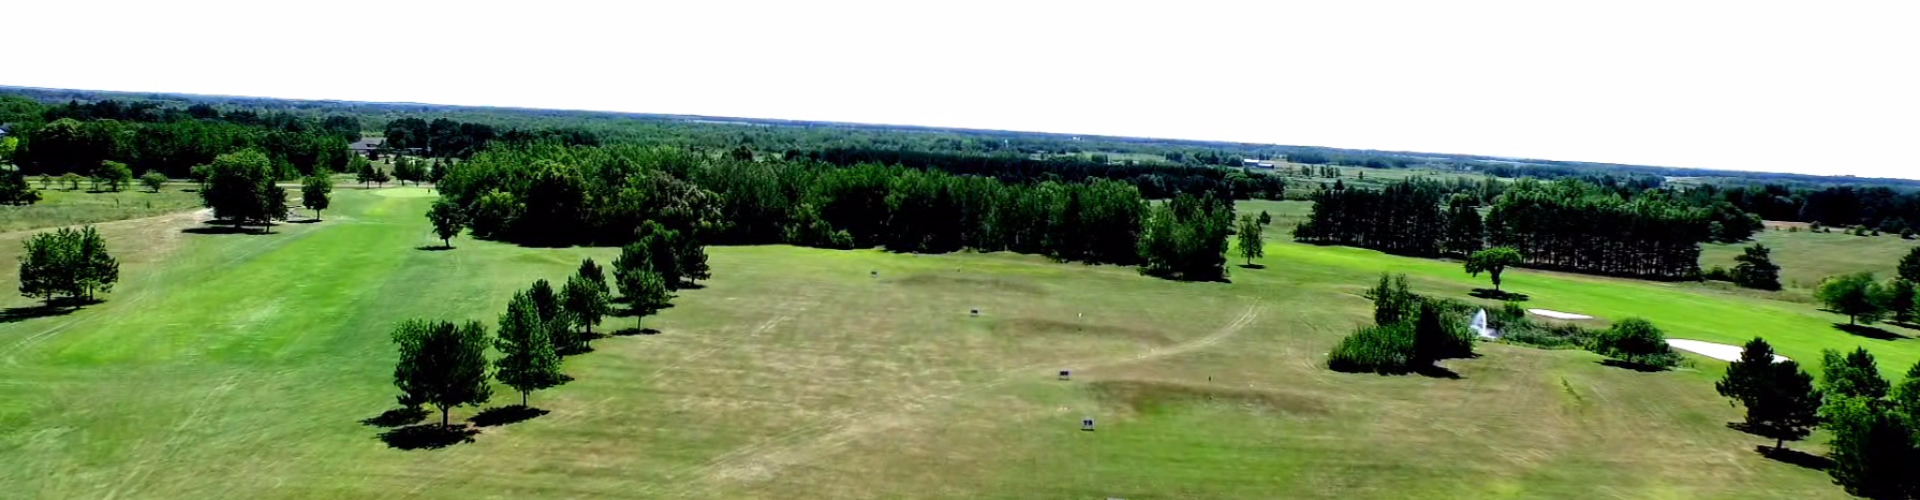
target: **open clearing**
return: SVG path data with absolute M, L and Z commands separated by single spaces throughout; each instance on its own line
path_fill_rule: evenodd
M 1726 428 L 1739 415 L 1711 387 L 1725 364 L 1697 357 L 1693 368 L 1649 374 L 1605 366 L 1591 353 L 1480 343 L 1481 357 L 1445 363 L 1460 379 L 1342 374 L 1323 369 L 1324 353 L 1353 327 L 1370 321 L 1369 302 L 1357 294 L 1382 271 L 1408 273 L 1417 292 L 1464 298 L 1485 281 L 1462 274 L 1457 263 L 1396 257 L 1361 249 L 1299 245 L 1274 230 L 1261 270 L 1233 267 L 1232 283 L 1178 283 L 1143 277 L 1131 268 L 1053 263 L 1038 257 L 1004 254 L 915 255 L 770 246 L 710 248 L 713 279 L 646 324 L 661 334 L 609 337 L 564 363 L 574 382 L 532 395 L 532 404 L 552 413 L 515 424 L 483 428 L 472 442 L 434 450 L 390 449 L 365 420 L 393 407 L 391 326 L 406 317 L 494 321 L 512 293 L 537 278 L 564 278 L 587 255 L 605 264 L 618 252 L 610 248 L 533 249 L 461 238 L 450 251 L 415 250 L 437 242 L 421 215 L 434 198 L 422 188 L 363 190 L 342 185 L 324 223 L 278 225 L 272 235 L 182 233 L 192 216 L 102 225 L 124 265 L 121 283 L 103 304 L 56 317 L 7 316 L 0 333 L 0 491 L 29 498 L 1379 498 L 1847 498 L 1824 473 L 1762 458 L 1752 448 L 1772 441 Z M 1642 315 L 1678 337 L 1736 344 L 1762 334 L 1787 356 L 1812 360 L 1820 348 L 1868 347 L 1891 374 L 1920 360 L 1912 340 L 1871 340 L 1832 329 L 1839 317 L 1807 306 L 1704 287 L 1513 270 L 1503 287 L 1533 297 L 1526 305 L 1619 318 Z M 632 328 L 631 317 L 610 319 L 601 330 Z M 1098 432 L 1078 430 L 1085 416 L 1099 420 Z M 1794 447 L 1819 453 L 1819 437 Z M 1074 369 L 1073 381 L 1055 380 L 1059 369 Z M 32 304 L 10 296 L 0 306 Z M 495 407 L 511 397 L 497 387 Z

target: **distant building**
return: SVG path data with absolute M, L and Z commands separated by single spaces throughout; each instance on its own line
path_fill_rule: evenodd
M 1242 166 L 1249 168 L 1274 169 L 1275 165 L 1272 161 L 1268 161 L 1252 159 L 1242 159 Z
M 349 149 L 355 153 L 377 159 L 380 152 L 387 149 L 384 138 L 365 138 L 349 145 Z

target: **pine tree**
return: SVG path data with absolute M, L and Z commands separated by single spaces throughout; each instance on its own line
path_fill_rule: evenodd
M 1784 441 L 1804 438 L 1818 422 L 1817 416 L 1821 403 L 1820 394 L 1814 389 L 1812 376 L 1800 369 L 1798 363 L 1790 360 L 1775 363 L 1773 350 L 1764 340 L 1756 338 L 1747 343 L 1740 359 L 1729 364 L 1726 374 L 1715 386 L 1720 395 L 1740 401 L 1746 409 L 1745 426 L 1749 431 L 1776 439 L 1775 450 L 1783 449 Z

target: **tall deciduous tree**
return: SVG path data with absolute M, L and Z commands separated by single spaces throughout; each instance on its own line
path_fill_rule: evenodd
M 522 394 L 522 406 L 526 406 L 528 392 L 554 386 L 564 382 L 554 340 L 550 336 L 549 325 L 540 319 L 534 300 L 525 291 L 516 294 L 509 303 L 507 311 L 499 318 L 499 332 L 493 347 L 503 355 L 495 362 L 497 380 Z
M 109 292 L 117 281 L 119 266 L 117 260 L 109 254 L 103 237 L 90 225 L 79 229 L 63 228 L 29 237 L 25 242 L 18 273 L 20 281 L 19 291 L 23 296 L 42 299 L 51 304 L 55 295 L 64 295 L 73 299 L 93 299 L 96 292 Z
M 614 263 L 614 271 L 615 279 L 623 295 L 622 301 L 635 316 L 643 320 L 645 316 L 654 314 L 668 306 L 673 297 L 667 285 L 665 277 L 645 266 L 644 261 L 628 259 L 624 253 L 622 258 Z M 630 263 L 640 267 L 629 267 Z
M 1510 247 L 1495 247 L 1473 253 L 1466 261 L 1464 265 L 1465 271 L 1471 275 L 1476 276 L 1482 272 L 1488 273 L 1495 290 L 1499 291 L 1502 283 L 1501 275 L 1507 267 L 1517 265 L 1522 262 L 1522 256 L 1518 251 Z
M 1264 257 L 1264 240 L 1262 234 L 1263 226 L 1250 215 L 1242 215 L 1236 228 L 1239 250 L 1242 257 L 1246 259 L 1247 265 L 1251 266 L 1253 258 Z
M 399 350 L 399 359 L 394 370 L 394 382 L 401 392 L 399 399 L 403 404 L 415 405 L 424 404 L 438 408 L 443 415 L 442 426 L 449 426 L 448 413 L 452 407 L 483 404 L 491 398 L 491 389 L 487 382 L 486 338 L 485 329 L 477 322 L 470 322 L 458 327 L 446 321 L 408 320 L 397 326 L 392 337 Z
M 574 349 L 583 349 L 592 336 L 592 326 L 598 323 L 609 311 L 609 296 L 601 285 L 584 276 L 574 275 L 564 284 L 560 293 L 564 308 L 575 322 L 586 331 L 584 335 L 576 336 L 574 345 L 566 347 Z
M 323 170 L 305 178 L 302 185 L 302 197 L 303 205 L 314 211 L 316 221 L 320 218 L 321 211 L 330 206 L 330 196 L 333 186 L 330 174 Z
M 1856 324 L 1863 321 L 1869 323 L 1878 322 L 1883 312 L 1882 305 L 1879 297 L 1883 293 L 1871 273 L 1862 272 L 1853 274 L 1831 277 L 1821 283 L 1813 295 L 1829 309 L 1849 317 L 1849 324 Z
M 443 239 L 443 248 L 451 248 L 450 239 L 458 235 L 465 227 L 467 223 L 466 213 L 456 204 L 447 198 L 440 198 L 433 203 L 427 215 L 433 226 L 435 235 Z
M 216 218 L 232 221 L 239 224 L 266 224 L 286 218 L 286 191 L 275 184 L 275 176 L 271 161 L 259 151 L 249 150 L 220 155 L 210 164 L 208 186 L 200 192 L 204 205 L 212 209 Z
M 1818 421 L 1821 397 L 1814 387 L 1812 376 L 1801 370 L 1797 362 L 1790 360 L 1775 362 L 1773 349 L 1762 339 L 1756 338 L 1746 344 L 1740 359 L 1730 364 L 1724 377 L 1715 387 L 1721 395 L 1740 401 L 1746 409 L 1745 425 L 1749 431 L 1776 439 L 1775 450 L 1783 449 L 1785 440 L 1798 440 L 1807 436 Z

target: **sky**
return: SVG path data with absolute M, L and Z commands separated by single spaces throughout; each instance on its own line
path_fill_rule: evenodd
M 403 1 L 131 1 L 63 0 L 0 5 L 10 42 L 0 53 L 0 85 L 757 117 L 1216 140 L 1837 175 L 1920 178 L 1920 159 L 1908 150 L 1920 136 L 1920 1 L 1416 1 L 902 1 Z

